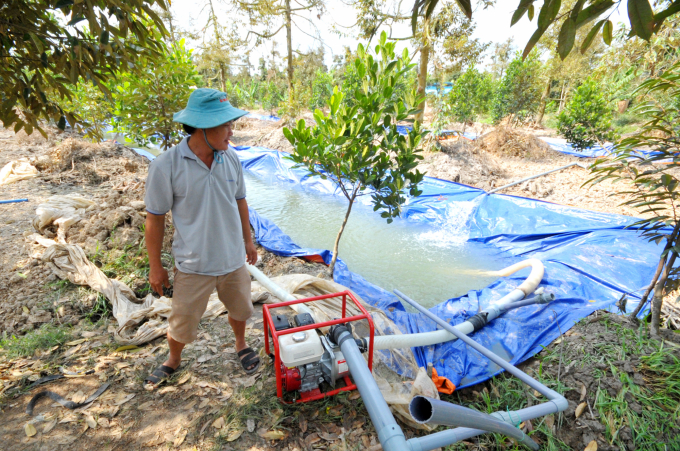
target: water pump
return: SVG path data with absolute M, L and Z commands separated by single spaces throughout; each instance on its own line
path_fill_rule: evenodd
M 368 339 L 354 339 L 362 353 L 368 351 L 368 366 L 372 369 L 372 356 L 374 329 L 371 317 L 349 291 L 332 294 L 263 306 L 263 317 L 265 324 L 265 350 L 274 360 L 276 371 L 277 395 L 283 402 L 283 392 L 298 392 L 300 397 L 295 396 L 295 402 L 306 402 L 337 394 L 342 391 L 355 390 L 356 386 L 350 378 L 348 365 L 337 341 L 341 333 L 347 331 L 351 333 L 351 321 L 368 320 L 370 334 Z M 282 314 L 272 314 L 271 310 L 282 307 L 328 299 L 342 297 L 342 318 L 316 323 L 310 313 L 299 313 L 291 318 Z M 358 315 L 345 317 L 348 297 L 362 313 Z M 269 337 L 271 337 L 274 353 L 270 353 Z M 324 334 L 320 329 L 329 327 L 328 333 Z M 327 391 L 321 391 L 325 387 L 329 387 Z

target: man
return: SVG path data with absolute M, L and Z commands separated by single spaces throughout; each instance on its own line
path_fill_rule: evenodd
M 165 226 L 165 215 L 171 210 L 174 225 L 173 254 L 175 259 L 173 300 L 167 336 L 170 351 L 168 359 L 145 380 L 148 389 L 152 389 L 173 374 L 180 364 L 183 347 L 196 339 L 198 324 L 206 308 L 210 294 L 216 289 L 220 300 L 227 307 L 229 321 L 236 338 L 235 347 L 244 369 L 248 374 L 255 372 L 261 364 L 256 352 L 245 343 L 246 320 L 253 315 L 250 291 L 250 277 L 244 262 L 256 264 L 257 252 L 251 238 L 245 185 L 241 165 L 234 151 L 229 148 L 229 140 L 233 133 L 233 122 L 248 113 L 230 105 L 225 94 L 217 90 L 201 88 L 192 92 L 185 109 L 175 114 L 173 120 L 182 124 L 189 137 L 151 162 L 147 179 L 145 200 L 147 213 L 145 234 L 150 266 L 149 283 L 160 296 L 169 283 L 168 273 L 163 267 L 160 259 Z

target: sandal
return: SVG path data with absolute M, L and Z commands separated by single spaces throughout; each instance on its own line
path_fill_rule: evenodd
M 251 347 L 247 347 L 237 353 L 242 366 L 246 374 L 251 374 L 258 370 L 261 364 L 260 359 L 255 352 Z M 249 369 L 251 365 L 256 365 L 254 366 Z M 240 358 L 245 355 L 243 359 Z
M 146 385 L 151 385 L 155 387 L 168 380 L 177 370 L 165 365 L 161 365 L 153 371 L 151 375 L 147 376 L 144 381 Z

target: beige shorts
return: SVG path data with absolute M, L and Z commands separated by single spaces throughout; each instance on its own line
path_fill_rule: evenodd
M 169 333 L 174 340 L 186 344 L 193 342 L 197 337 L 198 325 L 202 316 L 206 310 L 210 295 L 216 289 L 220 300 L 227 309 L 229 317 L 238 321 L 244 321 L 251 317 L 254 312 L 251 299 L 251 279 L 245 265 L 230 273 L 220 276 L 208 276 L 184 273 L 175 269 L 172 305 L 172 309 L 169 319 Z

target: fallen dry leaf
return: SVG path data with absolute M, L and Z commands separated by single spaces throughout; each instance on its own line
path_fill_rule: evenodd
M 97 424 L 104 428 L 109 428 L 110 426 L 109 420 L 107 418 L 103 417 L 99 417 L 97 420 Z
M 27 423 L 24 427 L 24 429 L 26 436 L 31 437 L 35 435 L 36 435 L 37 431 L 35 427 L 32 423 Z
M 255 420 L 252 418 L 248 418 L 246 423 L 248 432 L 251 433 L 255 430 L 255 425 L 256 427 Z
M 587 406 L 585 402 L 580 403 L 575 410 L 575 417 L 578 418 L 581 416 L 586 407 Z
M 179 447 L 184 441 L 187 435 L 188 431 L 185 429 L 179 432 L 176 437 L 173 443 L 174 447 Z
M 135 397 L 137 395 L 133 394 L 122 394 L 125 395 L 115 402 L 115 405 L 119 406 L 129 401 Z
M 355 400 L 360 398 L 361 396 L 359 392 L 355 390 L 356 391 L 352 391 L 348 398 L 350 400 Z
M 265 428 L 260 428 L 262 429 L 258 429 L 257 434 L 261 437 L 267 440 L 278 440 L 284 438 L 287 434 L 284 432 L 276 430 L 272 431 L 269 431 Z
M 210 399 L 208 398 L 200 398 L 202 399 L 201 402 L 198 407 L 200 409 L 202 409 L 207 406 L 210 401 Z
M 227 442 L 231 442 L 236 440 L 241 436 L 243 431 L 239 429 L 232 429 L 227 435 L 226 440 Z
M 334 441 L 338 439 L 339 438 L 338 435 L 330 433 L 320 432 L 319 435 L 322 438 L 327 441 Z
M 97 421 L 91 416 L 90 415 L 86 415 L 85 417 L 85 421 L 88 427 L 92 429 L 96 429 L 97 425 Z
M 224 426 L 225 422 L 224 417 L 219 417 L 219 418 L 215 420 L 212 424 L 212 428 L 213 427 L 217 429 L 221 429 Z
M 583 401 L 585 398 L 587 394 L 587 389 L 585 385 L 581 381 L 581 386 L 580 397 L 579 402 Z
M 119 370 L 130 367 L 130 365 L 131 364 L 127 363 L 120 362 L 115 364 L 115 368 Z
M 310 446 L 315 443 L 319 442 L 321 439 L 317 433 L 313 433 L 309 435 L 304 439 L 304 440 L 307 445 Z
M 79 389 L 71 398 L 71 399 L 74 403 L 79 404 L 86 400 L 88 397 L 80 390 Z
M 43 429 L 42 433 L 45 434 L 46 434 L 52 431 L 56 425 L 58 420 L 56 417 L 54 420 L 46 424 Z
M 66 346 L 74 346 L 82 343 L 86 341 L 88 341 L 84 338 L 82 339 L 80 339 L 72 341 L 65 343 Z
M 554 424 L 554 417 L 553 415 L 549 415 L 545 417 L 545 425 L 552 431 Z
M 192 374 L 188 372 L 187 372 L 183 374 L 177 382 L 177 385 L 181 385 L 185 383 L 191 379 Z
M 305 417 L 301 415 L 299 421 L 299 426 L 302 433 L 305 433 L 307 430 L 307 421 Z
M 584 450 L 585 451 L 597 451 L 598 447 L 597 442 L 594 440 L 588 444 Z

